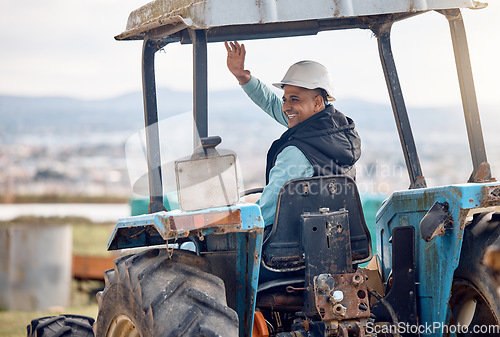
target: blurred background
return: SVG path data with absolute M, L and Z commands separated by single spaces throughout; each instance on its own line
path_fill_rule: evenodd
M 0 222 L 0 248 L 18 237 L 20 241 L 1 252 L 2 270 L 15 267 L 23 273 L 40 273 L 40 262 L 15 259 L 31 241 L 32 247 L 48 234 L 47 244 L 55 240 L 72 258 L 62 259 L 57 267 L 71 272 L 71 280 L 60 281 L 71 285 L 68 290 L 53 296 L 61 298 L 61 305 L 48 304 L 39 293 L 12 299 L 13 294 L 26 293 L 23 275 L 14 277 L 7 272 L 0 275 L 0 336 L 18 336 L 32 317 L 69 310 L 95 316 L 94 292 L 102 285 L 102 270 L 112 267 L 113 254 L 106 252 L 107 240 L 118 218 L 145 212 L 145 194 L 133 188 L 141 174 L 131 174 L 131 164 L 144 159 L 127 153 L 126 143 L 143 127 L 141 83 L 141 41 L 116 42 L 113 37 L 124 31 L 128 13 L 146 3 L 138 0 L 76 2 L 57 0 L 20 2 L 11 0 L 0 0 Z M 371 223 L 380 204 L 392 191 L 408 188 L 409 182 L 378 55 L 377 42 L 369 30 L 327 32 L 311 37 L 245 42 L 247 53 L 246 68 L 267 84 L 280 80 L 290 65 L 305 58 L 319 61 L 331 71 L 335 82 L 336 108 L 355 120 L 364 151 L 357 167 L 357 182 L 363 199 L 367 221 Z M 437 13 L 428 13 L 397 24 L 392 28 L 392 46 L 424 174 L 429 186 L 466 182 L 472 169 L 447 19 Z M 264 186 L 265 154 L 270 145 L 285 129 L 275 123 L 249 100 L 227 70 L 223 43 L 209 44 L 209 135 L 220 135 L 223 140 L 221 146 L 239 154 L 243 182 L 246 188 Z M 485 9 L 463 11 L 488 158 L 495 177 L 500 167 L 500 146 L 496 128 L 499 122 L 500 100 L 500 30 L 497 26 L 500 4 L 493 2 Z M 192 110 L 192 55 L 191 46 L 167 45 L 157 54 L 156 69 L 160 121 Z M 164 152 L 178 148 L 180 144 L 170 140 L 162 144 Z M 58 227 L 59 231 L 42 234 L 33 230 L 34 226 L 45 228 Z M 49 254 L 46 246 L 32 248 L 35 255 Z M 176 127 L 165 122 L 164 134 L 170 134 Z M 62 242 L 72 242 L 64 249 Z

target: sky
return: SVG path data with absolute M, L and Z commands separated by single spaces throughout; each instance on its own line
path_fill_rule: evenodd
M 105 99 L 141 89 L 140 65 L 142 45 L 140 41 L 115 41 L 114 36 L 124 31 L 128 14 L 147 2 L 137 0 L 79 1 L 57 0 L 33 1 L 0 0 L 0 95 L 35 96 L 60 96 L 84 99 Z M 389 99 L 379 59 L 376 39 L 369 30 L 351 30 L 320 33 L 316 36 L 243 42 L 247 48 L 246 68 L 265 83 L 279 82 L 290 65 L 305 58 L 323 63 L 333 75 L 336 99 L 359 99 L 389 104 Z M 395 24 L 392 30 L 392 45 L 405 99 L 408 105 L 419 106 L 461 104 L 447 19 L 440 14 L 432 12 Z M 500 29 L 497 22 L 500 15 L 500 3 L 492 1 L 486 9 L 478 10 L 463 9 L 479 105 L 500 106 Z M 157 85 L 180 91 L 190 91 L 192 87 L 192 46 L 172 44 L 157 54 Z M 222 43 L 209 44 L 209 90 L 238 89 L 238 84 L 225 67 L 225 49 Z

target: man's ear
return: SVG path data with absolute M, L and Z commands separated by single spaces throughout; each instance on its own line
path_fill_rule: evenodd
M 316 95 L 313 100 L 314 102 L 314 106 L 315 112 L 318 112 L 323 110 L 324 108 L 324 104 L 323 97 L 320 95 Z

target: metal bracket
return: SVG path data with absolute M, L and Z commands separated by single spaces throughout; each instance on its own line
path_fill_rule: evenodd
M 363 273 L 346 273 L 344 274 L 322 274 L 314 278 L 314 283 L 315 303 L 319 314 L 323 321 L 330 322 L 364 317 L 366 318 L 370 316 L 366 278 Z
M 302 237 L 302 244 L 304 248 L 305 260 L 305 285 L 307 289 L 304 293 L 304 312 L 308 315 L 314 315 L 317 311 L 314 304 L 315 302 L 314 279 L 321 274 L 334 274 L 349 273 L 353 272 L 351 253 L 351 247 L 348 211 L 343 210 L 332 212 L 325 209 L 320 213 L 307 213 L 302 215 L 303 230 Z
M 435 202 L 433 205 L 422 219 L 420 223 L 420 232 L 421 236 L 424 241 L 429 242 L 436 236 L 443 236 L 447 228 L 453 227 L 453 220 L 451 215 L 449 211 L 449 206 L 448 202 L 440 203 L 442 202 Z
M 392 245 L 392 273 L 391 288 L 384 300 L 389 303 L 394 310 L 399 321 L 415 326 L 418 322 L 417 313 L 416 290 L 415 265 L 415 229 L 411 226 L 395 227 L 392 231 L 392 236 L 393 240 Z M 377 321 L 388 322 L 392 321 L 390 313 L 381 302 L 376 302 L 372 307 L 372 311 L 377 318 Z M 409 333 L 404 336 L 417 336 Z

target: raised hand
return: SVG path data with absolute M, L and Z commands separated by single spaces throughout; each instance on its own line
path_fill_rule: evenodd
M 237 41 L 229 42 L 225 41 L 225 45 L 227 52 L 227 66 L 229 70 L 236 78 L 241 85 L 246 84 L 250 79 L 250 71 L 244 69 L 244 65 L 246 52 L 243 44 L 240 45 Z

